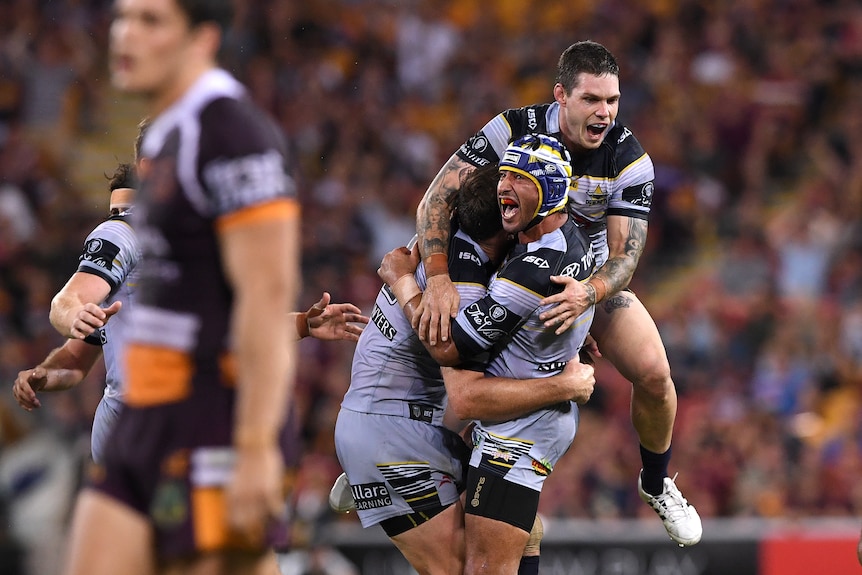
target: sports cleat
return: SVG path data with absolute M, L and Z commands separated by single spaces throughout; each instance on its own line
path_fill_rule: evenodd
M 355 502 L 346 473 L 341 473 L 331 488 L 328 499 L 330 507 L 335 511 L 339 513 L 347 513 L 356 509 Z
M 665 477 L 663 481 L 663 491 L 660 495 L 654 496 L 644 491 L 641 479 L 642 469 L 638 479 L 638 491 L 641 499 L 653 508 L 661 519 L 670 538 L 682 547 L 696 545 L 702 538 L 702 525 L 700 517 L 693 505 L 689 504 L 675 484 L 676 473 L 673 478 Z

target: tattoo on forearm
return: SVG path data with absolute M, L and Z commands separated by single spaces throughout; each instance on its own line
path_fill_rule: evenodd
M 632 272 L 633 272 L 645 247 L 647 235 L 647 220 L 631 219 L 629 222 L 629 235 L 626 244 L 626 255 L 632 259 L 633 263 Z
M 435 178 L 426 194 L 424 209 L 419 211 L 417 219 L 417 229 L 420 251 L 424 258 L 437 253 L 445 254 L 448 249 L 450 230 L 450 218 L 457 193 L 461 183 L 468 173 L 475 168 L 459 159 L 447 163 Z
M 628 286 L 638 264 L 639 259 L 644 249 L 647 235 L 647 224 L 646 220 L 633 219 L 629 220 L 629 233 L 625 245 L 625 255 L 619 255 L 609 258 L 601 268 L 595 273 L 607 283 L 609 293 L 615 293 Z

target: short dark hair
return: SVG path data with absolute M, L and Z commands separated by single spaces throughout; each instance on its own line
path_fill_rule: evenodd
M 612 53 L 602 45 L 593 41 L 588 40 L 575 43 L 568 47 L 559 58 L 556 82 L 562 85 L 568 94 L 577 85 L 578 77 L 580 73 L 587 73 L 597 76 L 610 75 L 619 76 L 620 70 L 616 60 Z
M 137 187 L 136 174 L 134 165 L 129 163 L 120 163 L 117 167 L 112 175 L 108 177 L 109 185 L 109 191 L 113 191 L 117 189 L 126 188 L 130 188 L 134 189 Z
M 499 177 L 498 164 L 490 164 L 471 171 L 463 181 L 456 196 L 454 209 L 460 228 L 474 240 L 481 241 L 492 237 L 502 229 L 502 219 L 496 190 Z
M 232 22 L 234 15 L 234 8 L 232 0 L 176 0 L 177 4 L 181 10 L 187 17 L 191 26 L 194 27 L 206 23 L 214 23 L 220 28 L 223 34 L 228 30 Z

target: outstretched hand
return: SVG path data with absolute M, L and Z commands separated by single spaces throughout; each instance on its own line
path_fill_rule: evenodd
M 27 411 L 40 408 L 41 404 L 35 392 L 42 390 L 47 382 L 48 376 L 48 372 L 44 367 L 38 366 L 31 369 L 20 371 L 13 385 L 13 395 L 21 408 Z
M 84 339 L 106 324 L 112 316 L 119 312 L 122 306 L 122 302 L 116 301 L 107 307 L 101 308 L 98 304 L 90 303 L 86 303 L 78 312 L 70 327 L 72 337 L 76 339 Z
M 342 340 L 357 342 L 364 328 L 364 325 L 369 323 L 369 318 L 363 315 L 358 307 L 350 303 L 330 304 L 331 295 L 324 291 L 322 298 L 307 311 L 307 322 L 310 335 L 318 339 L 331 341 Z
M 550 278 L 553 282 L 564 286 L 563 291 L 545 298 L 539 302 L 539 306 L 558 304 L 540 314 L 539 319 L 544 322 L 544 326 L 548 328 L 557 326 L 555 332 L 558 336 L 563 333 L 573 325 L 577 318 L 587 310 L 592 304 L 589 299 L 589 294 L 585 287 L 577 279 L 567 276 L 551 276 Z

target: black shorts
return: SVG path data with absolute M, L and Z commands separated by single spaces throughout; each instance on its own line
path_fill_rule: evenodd
M 468 471 L 465 507 L 465 513 L 489 518 L 501 521 L 519 528 L 529 533 L 532 529 L 538 508 L 540 492 L 506 480 L 498 476 L 471 466 Z

